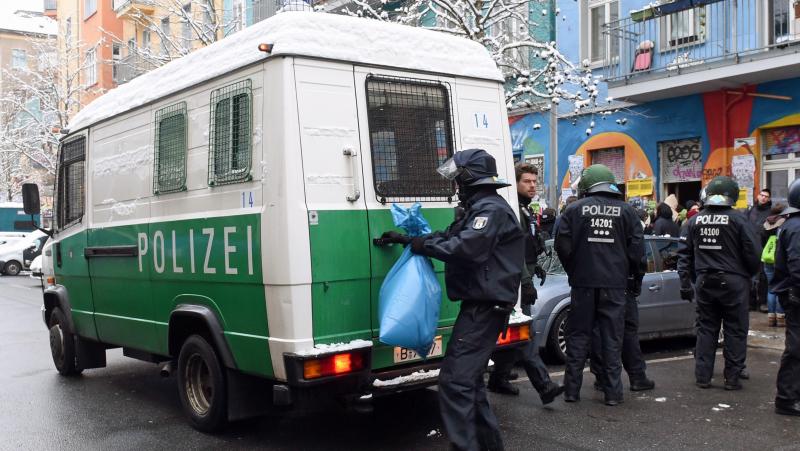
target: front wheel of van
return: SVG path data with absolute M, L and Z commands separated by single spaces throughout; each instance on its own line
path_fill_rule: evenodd
M 227 388 L 224 372 L 214 348 L 201 335 L 191 335 L 182 345 L 178 360 L 178 386 L 180 399 L 184 411 L 187 415 L 191 424 L 195 429 L 205 432 L 213 432 L 218 431 L 224 427 L 227 421 Z
M 68 376 L 80 374 L 81 370 L 77 367 L 75 348 L 75 335 L 68 331 L 68 327 L 65 315 L 61 309 L 56 306 L 51 313 L 49 321 L 49 325 L 50 347 L 53 360 L 56 368 L 61 375 Z

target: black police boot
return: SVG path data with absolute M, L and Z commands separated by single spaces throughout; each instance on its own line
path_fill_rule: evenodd
M 507 374 L 507 380 L 512 381 L 518 379 L 519 376 L 517 372 L 516 371 L 512 371 Z
M 574 403 L 580 401 L 580 397 L 579 393 L 577 393 L 573 394 L 565 392 L 564 395 L 564 401 L 570 403 Z
M 487 389 L 492 392 L 500 394 L 517 396 L 519 393 L 519 389 L 511 384 L 506 378 L 501 376 L 500 377 L 493 375 L 489 379 L 489 381 L 487 385 Z
M 735 379 L 725 380 L 724 387 L 725 390 L 733 391 L 737 390 L 741 390 L 743 387 L 738 378 Z
M 749 371 L 745 368 L 741 370 L 739 374 L 739 378 L 744 380 L 748 380 L 750 379 L 750 375 Z
M 563 386 L 551 381 L 546 385 L 545 389 L 539 392 L 540 399 L 543 405 L 546 405 L 554 401 L 555 398 L 565 391 Z
M 612 397 L 606 396 L 604 400 L 606 406 L 616 406 L 622 403 L 623 403 L 623 399 L 621 398 Z
M 800 401 L 790 402 L 780 400 L 776 399 L 775 404 L 775 413 L 783 415 L 800 416 Z
M 650 390 L 654 389 L 655 385 L 654 381 L 649 379 L 645 376 L 641 377 L 631 381 L 630 386 L 630 391 L 643 391 Z
M 711 383 L 707 381 L 703 381 L 697 380 L 696 382 L 696 386 L 702 389 L 707 389 L 711 387 Z

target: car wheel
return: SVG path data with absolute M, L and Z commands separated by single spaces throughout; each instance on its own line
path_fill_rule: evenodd
M 227 388 L 224 372 L 214 348 L 202 337 L 198 335 L 192 335 L 182 345 L 178 360 L 178 386 L 180 399 L 184 411 L 188 417 L 191 424 L 195 429 L 205 432 L 215 432 L 224 427 L 227 421 Z
M 566 362 L 566 324 L 569 311 L 569 306 L 559 312 L 551 326 L 548 335 L 547 349 L 550 354 L 561 362 Z
M 19 274 L 22 268 L 20 263 L 14 260 L 7 262 L 3 268 L 5 273 L 12 276 L 15 276 Z
M 76 360 L 75 345 L 75 339 L 73 334 L 67 330 L 67 323 L 65 315 L 61 309 L 57 307 L 51 312 L 49 323 L 49 332 L 51 353 L 56 368 L 61 375 L 68 376 L 80 374 L 82 370 L 78 368 Z

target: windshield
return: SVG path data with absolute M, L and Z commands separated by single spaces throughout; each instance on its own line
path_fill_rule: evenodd
M 548 239 L 545 244 L 545 252 L 539 255 L 538 260 L 538 264 L 549 274 L 554 274 L 565 275 L 566 273 L 553 248 L 553 239 Z

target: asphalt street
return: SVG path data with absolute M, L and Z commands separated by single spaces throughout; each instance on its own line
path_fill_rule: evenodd
M 0 277 L 0 420 L 2 428 L 1 450 L 147 450 L 151 449 L 380 450 L 447 450 L 447 444 L 438 415 L 436 390 L 426 390 L 376 400 L 372 414 L 361 414 L 332 407 L 318 412 L 293 412 L 236 423 L 217 436 L 198 433 L 187 425 L 180 410 L 174 378 L 161 378 L 155 365 L 123 357 L 120 350 L 109 351 L 108 368 L 85 371 L 81 377 L 61 378 L 51 362 L 47 332 L 40 315 L 41 296 L 38 282 L 25 276 Z M 800 449 L 800 419 L 773 414 L 775 376 L 780 358 L 779 343 L 773 338 L 769 345 L 748 348 L 748 366 L 752 375 L 741 392 L 725 392 L 721 386 L 721 355 L 718 359 L 714 387 L 703 391 L 693 385 L 692 340 L 673 340 L 645 345 L 649 376 L 657 382 L 656 390 L 635 394 L 627 392 L 625 403 L 613 409 L 602 405 L 602 395 L 593 391 L 591 374 L 586 375 L 581 403 L 567 404 L 560 399 L 544 409 L 526 378 L 515 382 L 522 390 L 520 397 L 492 395 L 490 400 L 499 419 L 507 450 L 646 449 L 714 449 L 737 450 L 764 449 Z M 560 366 L 550 367 L 556 381 L 562 378 Z

